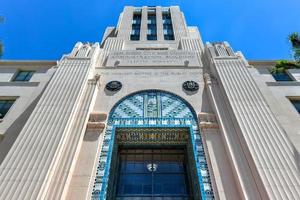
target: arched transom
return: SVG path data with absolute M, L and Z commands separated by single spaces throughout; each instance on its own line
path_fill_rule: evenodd
M 172 95 L 168 93 L 156 91 L 150 92 L 143 92 L 135 94 L 127 98 L 122 101 L 113 109 L 111 117 L 114 118 L 193 118 L 193 114 L 191 110 L 183 100 L 176 96 Z

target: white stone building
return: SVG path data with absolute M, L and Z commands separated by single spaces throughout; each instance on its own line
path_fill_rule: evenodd
M 65 55 L 58 61 L 0 61 L 0 199 L 105 199 L 128 200 L 247 199 L 251 200 L 268 199 L 300 199 L 300 109 L 300 70 L 293 69 L 280 76 L 272 76 L 268 70 L 276 63 L 272 61 L 247 61 L 241 52 L 234 52 L 227 42 L 203 43 L 197 27 L 187 26 L 183 14 L 177 6 L 165 7 L 148 7 L 125 7 L 121 14 L 117 27 L 107 27 L 101 43 L 77 43 L 71 53 Z

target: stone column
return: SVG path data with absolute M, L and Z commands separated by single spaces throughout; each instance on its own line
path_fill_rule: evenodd
M 142 9 L 141 27 L 140 32 L 140 41 L 147 41 L 148 24 L 148 10 L 147 6 L 143 6 Z
M 162 16 L 162 10 L 161 6 L 157 6 L 156 9 L 156 16 L 157 32 L 157 40 L 159 41 L 163 41 L 164 39 L 163 27 Z

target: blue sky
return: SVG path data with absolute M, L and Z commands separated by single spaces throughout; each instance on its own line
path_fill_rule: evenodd
M 235 50 L 241 50 L 248 59 L 256 60 L 263 59 L 291 59 L 291 53 L 289 44 L 287 40 L 287 35 L 295 31 L 300 32 L 300 0 L 191 0 L 80 0 L 0 0 L 0 14 L 6 17 L 4 24 L 0 25 L 0 38 L 3 42 L 5 46 L 5 53 L 2 59 L 22 59 L 57 60 L 64 54 L 70 52 L 76 41 L 89 42 L 101 41 L 102 35 L 107 26 L 115 26 L 117 22 L 119 15 L 125 5 L 133 5 L 137 6 L 146 5 L 160 5 L 164 6 L 175 5 L 179 5 L 184 13 L 187 21 L 187 25 L 199 27 L 204 41 L 228 41 Z

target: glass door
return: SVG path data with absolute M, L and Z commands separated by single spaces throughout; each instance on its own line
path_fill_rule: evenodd
M 117 200 L 186 200 L 191 199 L 188 188 L 187 168 L 186 165 L 187 161 L 185 157 L 185 149 L 121 149 L 119 152 L 119 170 L 116 197 Z

